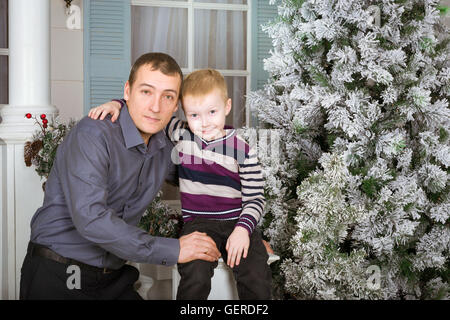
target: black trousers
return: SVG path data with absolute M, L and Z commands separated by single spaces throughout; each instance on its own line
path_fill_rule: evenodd
M 134 284 L 137 280 L 139 276 L 139 271 L 131 265 L 125 265 L 120 269 L 107 273 L 81 268 L 74 272 L 72 265 L 57 262 L 41 256 L 31 255 L 30 250 L 26 254 L 21 270 L 20 295 L 20 300 L 113 300 L 117 299 L 122 300 L 143 300 L 134 289 Z M 80 282 L 76 282 L 74 278 L 79 275 Z
M 240 264 L 232 269 L 234 277 L 237 283 L 237 289 L 240 300 L 258 300 L 263 299 L 267 300 L 271 299 L 271 270 L 267 263 L 268 255 L 262 240 L 261 234 L 259 230 L 255 230 L 250 239 L 250 246 L 248 252 L 247 258 L 241 258 Z M 211 279 L 218 264 L 217 262 L 210 262 L 202 260 L 195 260 L 190 262 L 177 265 L 180 276 L 180 281 L 177 293 L 177 300 L 206 300 L 211 290 Z M 192 221 L 185 223 L 182 231 L 182 235 L 188 234 L 195 231 L 204 232 L 214 240 L 222 255 L 223 260 L 226 264 L 227 258 L 226 243 L 229 236 L 234 229 L 236 221 L 228 221 L 212 220 L 196 218 Z

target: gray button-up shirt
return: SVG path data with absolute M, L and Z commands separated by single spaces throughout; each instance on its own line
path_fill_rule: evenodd
M 161 187 L 167 175 L 175 172 L 170 156 L 173 147 L 162 131 L 152 136 L 147 147 L 130 116 L 127 107 L 123 107 L 117 122 L 95 120 L 85 117 L 73 128 L 58 148 L 56 157 L 47 182 L 43 206 L 36 211 L 31 222 L 31 241 L 48 247 L 62 256 L 74 259 L 90 265 L 115 269 L 120 268 L 126 260 L 156 264 L 174 265 L 177 261 L 179 254 L 179 240 L 152 236 L 136 226 L 142 215 Z

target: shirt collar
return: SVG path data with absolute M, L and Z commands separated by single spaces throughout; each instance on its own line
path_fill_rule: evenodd
M 144 145 L 144 141 L 139 131 L 133 121 L 130 115 L 128 109 L 128 105 L 124 104 L 121 110 L 118 121 L 119 121 L 124 139 L 126 148 L 129 149 L 140 145 Z M 163 148 L 166 144 L 165 138 L 163 131 L 161 131 L 151 136 L 149 146 L 155 147 L 158 149 Z M 148 146 L 143 146 L 146 148 Z

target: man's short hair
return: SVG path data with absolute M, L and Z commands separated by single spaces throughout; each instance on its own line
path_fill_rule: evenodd
M 225 80 L 223 76 L 217 71 L 213 69 L 201 69 L 193 72 L 188 75 L 183 82 L 181 89 L 181 98 L 191 95 L 192 96 L 202 96 L 211 93 L 214 89 L 218 89 L 221 93 L 225 102 L 226 102 L 228 98 L 227 85 Z
M 164 53 L 158 52 L 152 52 L 141 55 L 134 63 L 131 69 L 128 80 L 130 89 L 134 83 L 136 79 L 136 74 L 140 67 L 144 65 L 148 65 L 151 66 L 151 70 L 157 70 L 166 75 L 171 76 L 179 74 L 181 81 L 183 80 L 183 75 L 181 69 L 176 61 L 169 55 Z

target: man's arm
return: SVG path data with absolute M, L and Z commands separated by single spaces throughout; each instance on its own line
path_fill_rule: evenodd
M 76 128 L 74 134 L 67 148 L 58 150 L 63 158 L 63 166 L 59 172 L 64 196 L 75 227 L 81 236 L 123 259 L 138 262 L 172 265 L 178 262 L 182 263 L 198 259 L 214 261 L 220 257 L 220 253 L 212 239 L 205 234 L 196 233 L 185 236 L 179 239 L 174 239 L 150 236 L 147 232 L 135 226 L 127 224 L 120 216 L 121 213 L 114 210 L 107 205 L 108 193 L 108 180 L 109 158 L 107 151 L 105 138 L 96 132 L 83 131 Z
M 135 226 L 127 224 L 120 216 L 121 212 L 117 212 L 107 205 L 108 193 L 108 170 L 110 163 L 105 140 L 96 132 L 77 130 L 72 137 L 70 145 L 63 150 L 63 166 L 59 172 L 62 187 L 65 199 L 74 224 L 81 236 L 123 259 L 132 261 L 171 265 L 176 263 L 180 252 L 179 241 L 175 239 L 152 237 L 143 230 Z

